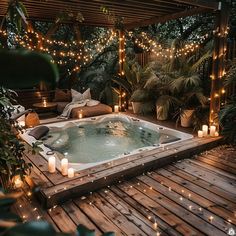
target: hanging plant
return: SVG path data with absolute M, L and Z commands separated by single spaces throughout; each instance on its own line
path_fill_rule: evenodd
M 26 9 L 22 2 L 18 0 L 11 0 L 9 3 L 9 5 L 7 15 L 10 20 L 13 24 L 15 24 L 17 31 L 20 32 L 22 28 L 22 22 L 23 22 L 27 25 L 28 23 L 26 17 L 28 17 L 28 14 Z
M 108 20 L 112 22 L 114 26 L 115 29 L 120 30 L 124 30 L 124 17 L 118 16 L 112 11 L 107 7 L 105 6 L 101 6 L 100 8 L 103 14 L 105 14 L 107 16 Z

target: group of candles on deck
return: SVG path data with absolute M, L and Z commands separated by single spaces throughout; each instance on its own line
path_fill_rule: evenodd
M 198 137 L 204 137 L 208 136 L 208 132 L 209 130 L 208 125 L 203 125 L 202 128 L 202 130 L 198 130 Z M 211 137 L 215 137 L 219 136 L 219 134 L 216 130 L 216 126 L 212 125 L 210 127 L 210 135 Z
M 72 168 L 68 168 L 68 160 L 67 158 L 63 158 L 61 161 L 61 172 L 63 176 L 68 176 L 68 178 L 73 178 L 75 176 L 74 169 Z M 48 163 L 48 169 L 50 173 L 54 173 L 56 170 L 56 160 L 55 156 L 51 156 L 50 158 L 49 156 Z

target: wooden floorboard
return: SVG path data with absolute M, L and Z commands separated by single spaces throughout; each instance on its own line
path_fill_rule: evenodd
M 28 187 L 23 188 L 25 193 L 15 204 L 14 209 L 25 221 L 34 220 L 47 220 L 51 222 L 57 231 L 70 232 L 74 232 L 78 224 L 85 224 L 89 229 L 94 229 L 97 235 L 109 231 L 115 231 L 117 235 L 157 235 L 157 231 L 161 235 L 226 235 L 230 227 L 236 231 L 236 176 L 235 172 L 236 162 L 236 148 L 231 146 L 223 145 L 202 153 L 168 165 L 145 173 L 129 180 L 123 180 L 111 186 L 106 187 L 90 194 L 70 200 L 60 205 L 55 206 L 49 209 L 43 209 L 31 194 Z M 42 174 L 39 168 L 35 165 L 33 171 L 34 178 L 43 178 L 50 187 L 53 183 L 49 179 Z

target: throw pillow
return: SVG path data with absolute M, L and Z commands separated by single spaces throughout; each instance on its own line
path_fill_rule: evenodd
M 77 102 L 85 100 L 89 99 L 87 100 L 91 99 L 90 88 L 89 88 L 82 94 L 79 92 L 73 89 L 71 89 L 72 98 L 72 102 Z

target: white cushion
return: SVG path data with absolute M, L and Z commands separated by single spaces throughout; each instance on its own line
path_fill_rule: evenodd
M 82 94 L 79 92 L 73 89 L 71 89 L 72 101 L 73 102 L 82 102 L 82 101 L 87 99 L 91 99 L 90 88 L 89 88 Z

